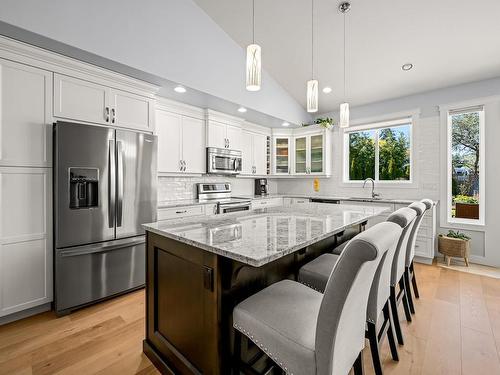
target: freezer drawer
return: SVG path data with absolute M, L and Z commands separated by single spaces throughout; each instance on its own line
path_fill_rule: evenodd
M 131 238 L 105 242 L 97 244 L 61 249 L 56 249 L 56 272 L 55 309 L 58 314 L 63 314 L 87 304 L 143 286 L 145 282 L 145 235 Z

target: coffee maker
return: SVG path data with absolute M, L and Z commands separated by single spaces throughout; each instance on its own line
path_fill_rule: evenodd
M 269 194 L 268 187 L 268 182 L 266 178 L 258 178 L 260 179 L 255 179 L 255 195 L 261 196 L 263 195 L 267 195 Z

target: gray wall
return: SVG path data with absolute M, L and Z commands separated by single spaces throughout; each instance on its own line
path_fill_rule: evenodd
M 442 200 L 446 187 L 446 179 L 441 172 L 441 166 L 446 163 L 445 138 L 442 133 L 442 125 L 438 106 L 464 101 L 500 95 L 500 78 L 497 78 L 443 89 L 363 106 L 351 109 L 351 120 L 358 121 L 417 110 L 421 113 L 414 126 L 414 170 L 417 182 L 415 187 L 392 187 L 376 186 L 376 190 L 384 197 L 419 199 L 426 197 L 436 200 Z M 486 155 L 485 175 L 480 180 L 486 184 L 486 226 L 472 230 L 463 230 L 472 237 L 472 251 L 475 261 L 491 265 L 500 266 L 500 251 L 498 247 L 497 233 L 500 226 L 500 196 L 497 191 L 500 184 L 500 148 L 497 143 L 500 138 L 500 96 L 497 100 L 485 105 L 486 137 L 485 151 Z M 312 179 L 278 180 L 278 193 L 303 193 L 324 195 L 328 194 L 344 196 L 369 196 L 370 188 L 353 187 L 342 183 L 342 133 L 335 127 L 333 134 L 332 177 L 320 180 L 320 192 L 314 193 Z M 443 221 L 438 230 L 442 233 L 446 233 L 448 229 Z M 445 209 L 443 205 L 438 208 L 438 219 L 439 221 Z M 337 113 L 326 114 L 337 118 Z
M 262 90 L 257 93 L 246 92 L 244 79 L 245 69 L 245 52 L 205 13 L 191 0 L 86 0 L 1 0 L 0 21 L 4 22 L 105 58 L 171 81 L 177 82 L 203 92 L 293 123 L 300 123 L 309 119 L 308 114 L 280 85 L 264 72 Z M 262 56 L 265 62 L 265 50 Z

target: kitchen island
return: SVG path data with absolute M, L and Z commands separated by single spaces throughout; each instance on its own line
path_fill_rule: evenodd
M 311 203 L 303 205 L 288 207 L 275 207 L 266 209 L 158 222 L 144 225 L 147 235 L 146 264 L 146 337 L 143 350 L 163 374 L 229 374 L 231 370 L 232 328 L 232 309 L 241 301 L 269 285 L 283 279 L 295 279 L 299 268 L 304 264 L 349 238 L 346 234 L 362 230 L 367 221 L 385 211 L 385 207 L 372 207 Z

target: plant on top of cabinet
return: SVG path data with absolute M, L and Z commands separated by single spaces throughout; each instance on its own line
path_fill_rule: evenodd
M 310 124 L 306 123 L 302 123 L 302 127 L 305 127 L 313 125 L 319 125 L 319 126 L 328 130 L 331 130 L 335 124 L 333 119 L 328 117 L 324 118 L 317 118 L 314 122 Z

